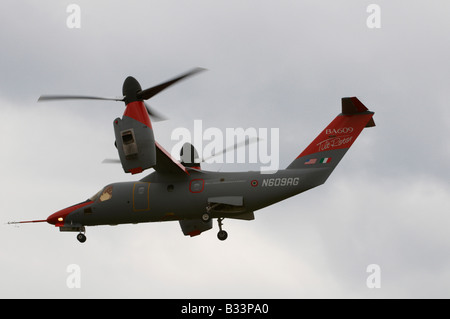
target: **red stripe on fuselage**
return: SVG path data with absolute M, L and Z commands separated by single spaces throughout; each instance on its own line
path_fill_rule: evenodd
M 152 128 L 149 116 L 145 107 L 144 103 L 141 101 L 136 101 L 128 104 L 127 105 L 125 110 L 124 115 L 125 116 L 132 118 L 146 125 L 147 127 Z

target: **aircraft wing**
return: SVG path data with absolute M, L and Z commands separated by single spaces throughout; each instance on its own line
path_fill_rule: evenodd
M 170 174 L 185 174 L 189 175 L 187 169 L 178 161 L 171 156 L 169 152 L 164 149 L 159 143 L 155 141 L 156 151 L 156 164 L 153 168 L 159 173 Z

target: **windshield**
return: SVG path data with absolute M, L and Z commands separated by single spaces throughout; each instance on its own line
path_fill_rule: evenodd
M 112 194 L 113 186 L 107 186 L 105 187 L 89 199 L 89 200 L 94 201 L 96 201 L 98 198 L 100 202 L 103 202 L 108 200 L 112 198 Z

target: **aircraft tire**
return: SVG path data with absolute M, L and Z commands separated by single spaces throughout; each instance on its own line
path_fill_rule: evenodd
M 228 235 L 226 231 L 222 230 L 218 232 L 217 236 L 219 240 L 223 241 L 227 239 Z
M 81 243 L 84 243 L 86 240 L 87 239 L 85 235 L 81 233 L 80 232 L 77 236 L 77 240 Z

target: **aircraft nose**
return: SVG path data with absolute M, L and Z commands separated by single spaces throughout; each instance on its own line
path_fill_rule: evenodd
M 62 222 L 63 218 L 63 217 L 58 217 L 57 214 L 58 213 L 55 213 L 51 215 L 46 219 L 47 223 L 52 224 L 56 226 L 56 225 L 58 218 L 62 219 L 61 220 Z
M 56 227 L 60 227 L 64 226 L 65 221 L 68 215 L 78 209 L 88 205 L 92 203 L 93 202 L 89 200 L 84 202 L 83 202 L 66 208 L 56 212 L 48 217 L 47 219 L 47 223 L 55 225 Z
M 56 226 L 56 227 L 60 227 L 65 225 L 64 224 L 65 219 L 67 216 L 68 215 L 75 210 L 77 209 L 73 207 L 69 207 L 64 209 L 63 209 L 54 213 L 47 218 L 47 222 Z

